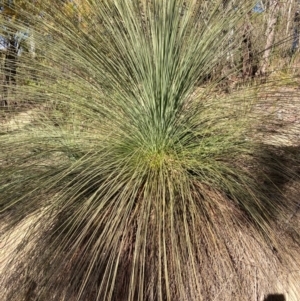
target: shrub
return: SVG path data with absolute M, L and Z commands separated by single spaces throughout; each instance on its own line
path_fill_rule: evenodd
M 79 24 L 75 7 L 72 17 L 57 4 L 52 4 L 37 22 L 35 35 L 45 51 L 45 60 L 35 62 L 38 76 L 36 85 L 16 87 L 16 95 L 28 97 L 36 102 L 34 122 L 24 127 L 1 136 L 0 208 L 8 231 L 19 226 L 30 217 L 31 224 L 7 270 L 4 282 L 8 284 L 7 300 L 104 300 L 242 300 L 251 294 L 251 271 L 267 276 L 267 269 L 290 269 L 293 264 L 293 253 L 287 244 L 281 244 L 283 235 L 288 243 L 292 236 L 297 247 L 298 231 L 291 223 L 282 224 L 295 210 L 297 199 L 284 193 L 283 184 L 297 177 L 292 165 L 298 164 L 294 156 L 286 157 L 287 147 L 269 147 L 257 134 L 258 126 L 269 120 L 256 110 L 260 101 L 254 89 L 250 88 L 227 94 L 215 89 L 218 79 L 208 83 L 207 77 L 226 55 L 226 34 L 239 23 L 249 8 L 250 2 L 236 11 L 226 11 L 212 1 L 207 7 L 204 2 L 184 1 L 180 0 L 112 1 L 87 1 Z M 52 39 L 43 37 L 45 29 Z M 30 60 L 24 66 L 30 69 Z

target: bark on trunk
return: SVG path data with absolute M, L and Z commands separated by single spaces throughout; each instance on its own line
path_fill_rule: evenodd
M 287 20 L 286 33 L 287 36 L 290 30 L 291 16 L 291 15 L 293 0 L 290 0 L 288 4 Z
M 270 0 L 269 5 L 269 15 L 266 32 L 266 40 L 265 51 L 264 51 L 262 59 L 260 68 L 258 72 L 259 75 L 263 75 L 266 74 L 269 63 L 269 59 L 275 35 L 275 29 L 277 21 L 279 8 L 279 4 L 278 0 Z
M 250 23 L 246 25 L 244 29 L 243 40 L 243 55 L 242 59 L 243 65 L 243 78 L 251 77 L 253 74 L 253 53 L 251 37 L 251 25 Z
M 16 84 L 16 78 L 17 70 L 16 72 L 17 66 L 17 53 L 18 51 L 15 38 L 11 38 L 9 41 L 4 64 L 4 81 L 3 85 L 4 89 L 3 94 L 3 104 L 4 106 L 8 106 L 8 102 L 7 98 L 8 94 L 8 87 L 11 86 L 15 86 Z

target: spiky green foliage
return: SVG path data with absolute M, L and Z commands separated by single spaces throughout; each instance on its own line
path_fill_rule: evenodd
M 32 121 L 19 128 L 12 127 L 0 137 L 1 148 L 0 161 L 0 209 L 8 231 L 30 217 L 31 226 L 6 270 L 7 300 L 127 300 L 247 300 L 251 294 L 252 269 L 258 275 L 266 277 L 266 266 L 275 269 L 293 268 L 293 253 L 287 244 L 280 244 L 281 235 L 297 240 L 298 231 L 286 222 L 295 209 L 297 198 L 284 194 L 283 184 L 297 175 L 283 160 L 285 148 L 272 150 L 256 136 L 257 126 L 261 121 L 255 107 L 258 101 L 253 90 L 242 91 L 229 95 L 213 90 L 214 84 L 205 80 L 226 55 L 227 32 L 233 27 L 237 28 L 252 3 L 247 3 L 237 11 L 224 11 L 219 3 L 200 1 L 164 0 L 140 1 L 85 1 L 81 11 L 67 11 L 59 4 L 46 5 L 33 30 L 43 58 L 24 58 L 20 63 L 15 97 L 30 100 L 36 104 L 29 114 Z M 29 72 L 34 63 L 36 81 L 29 85 L 21 81 Z

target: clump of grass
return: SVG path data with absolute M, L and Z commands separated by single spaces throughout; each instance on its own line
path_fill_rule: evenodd
M 0 209 L 9 230 L 30 215 L 37 217 L 20 246 L 27 246 L 25 255 L 21 247 L 8 267 L 4 281 L 10 284 L 6 300 L 17 300 L 30 296 L 38 300 L 240 300 L 251 294 L 249 273 L 253 270 L 253 262 L 257 262 L 256 275 L 266 275 L 266 266 L 272 270 L 293 268 L 293 252 L 280 242 L 284 233 L 287 242 L 292 235 L 297 245 L 298 231 L 292 224 L 281 225 L 296 208 L 297 199 L 284 194 L 283 184 L 297 177 L 296 171 L 279 158 L 285 148 L 272 150 L 255 136 L 256 125 L 262 121 L 252 112 L 257 100 L 252 92 L 218 95 L 212 92 L 215 83 L 204 82 L 207 76 L 225 56 L 226 31 L 237 25 L 252 4 L 248 3 L 237 11 L 223 11 L 221 4 L 177 0 L 127 1 L 90 1 L 71 14 L 70 10 L 65 11 L 57 4 L 52 4 L 37 22 L 35 35 L 40 38 L 41 48 L 46 50 L 46 59 L 37 64 L 38 77 L 36 85 L 16 87 L 18 95 L 28 94 L 30 98 L 41 104 L 35 122 L 22 129 L 1 136 L 0 172 Z M 52 42 L 42 34 L 47 29 Z M 78 12 L 83 23 L 75 21 Z M 226 287 L 230 278 L 231 287 Z

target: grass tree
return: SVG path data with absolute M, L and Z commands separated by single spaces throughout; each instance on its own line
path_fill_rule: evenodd
M 268 146 L 257 134 L 257 128 L 270 121 L 256 110 L 260 101 L 254 88 L 245 88 L 228 95 L 215 88 L 222 78 L 209 82 L 208 78 L 226 57 L 224 46 L 231 28 L 236 30 L 253 3 L 243 3 L 236 9 L 224 11 L 222 2 L 170 0 L 130 1 L 103 1 L 85 0 L 85 14 L 81 14 L 84 26 L 78 26 L 78 18 L 74 18 L 58 3 L 45 4 L 36 22 L 36 47 L 42 49 L 44 59 L 34 62 L 27 58 L 20 62 L 19 80 L 34 65 L 37 79 L 34 84 L 16 86 L 16 96 L 34 103 L 32 122 L 24 127 L 0 134 L 0 209 L 6 235 L 13 229 L 20 229 L 26 220 L 30 225 L 6 267 L 2 283 L 7 300 L 124 300 L 128 301 L 197 300 L 250 300 L 253 277 L 268 277 L 273 269 L 294 269 L 294 254 L 290 242 L 293 237 L 293 248 L 298 246 L 298 231 L 291 218 L 297 204 L 297 198 L 285 193 L 284 185 L 297 177 L 293 168 L 298 162 L 293 154 L 286 155 L 287 148 Z M 272 86 L 265 85 L 272 96 Z

